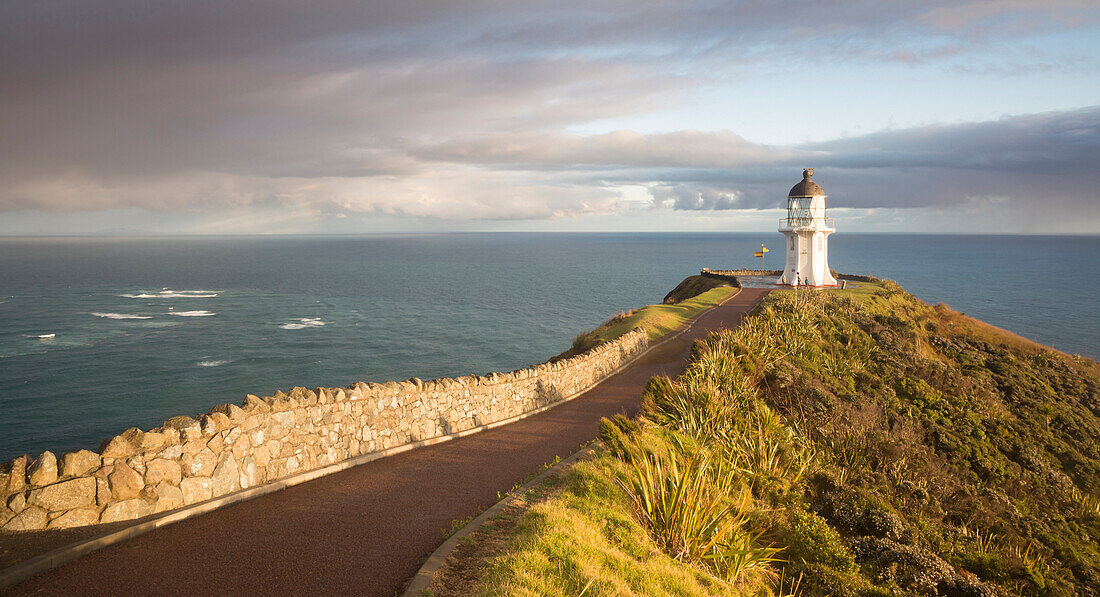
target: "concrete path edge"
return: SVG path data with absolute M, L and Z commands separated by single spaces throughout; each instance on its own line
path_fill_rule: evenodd
M 249 500 L 357 466 L 417 448 L 436 444 L 506 425 L 548 410 L 578 397 L 602 382 L 632 365 L 636 360 L 655 348 L 682 335 L 704 314 L 738 296 L 742 289 L 738 289 L 722 301 L 702 311 L 683 324 L 680 329 L 648 347 L 599 380 L 561 400 L 516 416 L 463 431 L 418 441 L 363 455 L 292 476 L 228 494 L 176 510 L 157 515 L 122 529 L 72 543 L 35 556 L 0 571 L 0 590 L 10 587 L 34 576 L 60 566 L 91 552 L 120 543 L 168 525 L 221 508 Z M 568 460 L 580 455 L 583 451 L 570 456 Z

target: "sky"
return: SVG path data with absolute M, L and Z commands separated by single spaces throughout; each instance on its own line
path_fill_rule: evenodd
M 137 2 L 45 0 L 0 3 L 0 235 L 85 234 L 299 234 L 476 231 L 763 231 L 776 228 L 786 193 L 811 166 L 841 232 L 1100 234 L 1100 5 L 1093 0 L 958 0 L 946 2 L 605 0 L 324 1 Z

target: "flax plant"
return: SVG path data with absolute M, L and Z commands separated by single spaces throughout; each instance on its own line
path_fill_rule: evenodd
M 703 450 L 692 453 L 682 444 L 664 452 L 652 452 L 634 443 L 627 451 L 628 474 L 620 484 L 633 501 L 643 522 L 660 548 L 676 560 L 706 567 L 718 577 L 730 582 L 738 581 L 748 574 L 758 574 L 767 579 L 775 576 L 770 566 L 779 550 L 759 545 L 759 535 L 748 533 L 746 526 L 754 510 L 751 490 L 742 487 L 734 469 L 715 462 Z M 730 495 L 735 486 L 739 490 L 736 498 Z
M 634 501 L 645 524 L 649 527 L 656 542 L 663 550 L 677 560 L 696 563 L 715 550 L 745 523 L 744 513 L 728 499 L 726 491 L 711 482 L 709 458 L 702 454 L 679 458 L 673 453 L 653 453 L 635 445 L 628 456 L 629 471 L 623 487 Z

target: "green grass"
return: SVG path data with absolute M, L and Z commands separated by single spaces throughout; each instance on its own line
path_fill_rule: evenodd
M 547 596 L 554 595 L 595 597 L 600 596 L 683 596 L 738 595 L 743 593 L 702 571 L 678 562 L 657 548 L 643 525 L 631 514 L 632 504 L 615 480 L 626 475 L 626 465 L 607 452 L 602 452 L 591 461 L 578 464 L 568 473 L 558 494 L 532 508 L 518 525 L 510 549 L 495 561 L 478 591 L 479 595 Z
M 641 327 L 648 332 L 650 341 L 654 341 L 667 334 L 678 329 L 694 317 L 734 295 L 740 290 L 732 287 L 721 287 L 712 289 L 691 299 L 675 304 L 663 304 L 651 305 L 619 314 L 592 331 L 578 335 L 574 341 L 573 348 L 563 356 L 578 354 L 595 346 L 618 338 L 637 327 Z
M 620 418 L 600 424 L 606 449 L 590 464 L 566 476 L 566 490 L 534 510 L 504 555 L 495 561 L 493 579 L 482 594 L 543 595 L 781 594 L 870 596 L 924 594 L 975 595 L 1094 595 L 1100 580 L 1100 369 L 1094 361 L 1060 353 L 938 305 L 926 305 L 885 279 L 841 290 L 775 292 L 738 330 L 715 333 L 693 348 L 693 363 L 679 379 L 654 379 L 644 393 L 641 424 Z

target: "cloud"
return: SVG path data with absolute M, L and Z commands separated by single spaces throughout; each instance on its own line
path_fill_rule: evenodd
M 689 210 L 780 208 L 787 188 L 797 182 L 798 166 L 815 166 L 818 180 L 830 195 L 830 205 L 852 208 L 941 208 L 974 205 L 997 210 L 996 203 L 1018 209 L 1021 218 L 1034 211 L 1085 219 L 1100 220 L 1100 207 L 1095 200 L 1094 165 L 1100 161 L 1100 106 L 1073 111 L 1009 117 L 987 122 L 929 126 L 885 132 L 792 148 L 772 162 L 721 169 L 688 169 L 660 171 L 649 185 L 654 205 Z
M 880 133 L 815 145 L 806 148 L 825 153 L 822 166 L 838 168 L 836 188 L 854 199 L 853 204 L 862 207 L 886 206 L 907 207 L 957 204 L 976 197 L 1004 197 L 1037 205 L 1096 208 L 1092 178 L 1095 163 L 1100 159 L 1100 106 L 1081 110 L 1010 117 L 988 122 L 940 125 Z
M 607 134 L 591 135 L 546 134 L 536 135 L 509 135 L 452 140 L 415 151 L 419 157 L 431 160 L 502 164 L 532 164 L 538 167 L 555 168 L 574 166 L 605 166 L 718 168 L 768 163 L 789 159 L 801 153 L 793 149 L 769 146 L 750 142 L 729 131 L 709 132 L 691 130 L 657 134 L 643 134 L 629 130 L 619 130 Z
M 1014 27 L 1028 32 L 1046 27 L 1075 27 L 1096 23 L 1100 18 L 1100 14 L 1095 5 L 1087 0 L 972 0 L 945 4 L 930 7 L 920 15 L 920 20 L 936 28 L 949 31 L 998 23 L 1004 28 L 1006 22 Z
M 958 205 L 989 197 L 1034 204 L 1091 207 L 1094 203 L 1092 174 L 1100 158 L 1100 106 L 1071 111 L 1007 117 L 995 121 L 916 127 L 794 147 L 775 147 L 751 143 L 728 131 L 710 133 L 691 131 L 645 135 L 628 130 L 602 135 L 503 136 L 451 141 L 413 151 L 419 158 L 507 168 L 529 172 L 561 171 L 576 184 L 647 185 L 656 206 L 687 210 L 757 209 L 779 206 L 803 166 L 815 166 L 838 206 L 906 208 Z
M 739 193 L 735 191 L 724 191 L 703 186 L 684 184 L 659 184 L 651 187 L 650 192 L 653 198 L 654 207 L 670 207 L 676 210 L 728 210 L 740 208 L 738 201 Z
M 947 205 L 978 196 L 1051 196 L 1056 204 L 1080 205 L 1087 189 L 1085 160 L 1096 161 L 1096 109 L 975 124 L 900 130 L 807 146 L 778 146 L 752 142 L 731 131 L 670 130 L 658 133 L 623 130 L 596 135 L 577 132 L 598 120 L 650 113 L 687 102 L 715 80 L 753 70 L 784 78 L 820 61 L 854 61 L 983 68 L 991 65 L 968 59 L 1002 32 L 1053 32 L 1096 25 L 1098 12 L 1089 2 L 976 1 L 895 5 L 873 1 L 761 3 L 570 0 L 548 3 L 470 2 L 322 2 L 140 3 L 87 0 L 4 5 L 0 18 L 0 211 L 70 212 L 137 209 L 168 213 L 203 213 L 282 209 L 301 214 L 380 214 L 453 219 L 537 219 L 620 213 L 624 205 L 623 186 L 649 188 L 655 205 L 686 211 L 771 208 L 802 165 L 824 166 L 838 200 L 869 207 Z M 1095 58 L 1055 62 L 1039 53 L 1023 67 L 1094 69 Z

